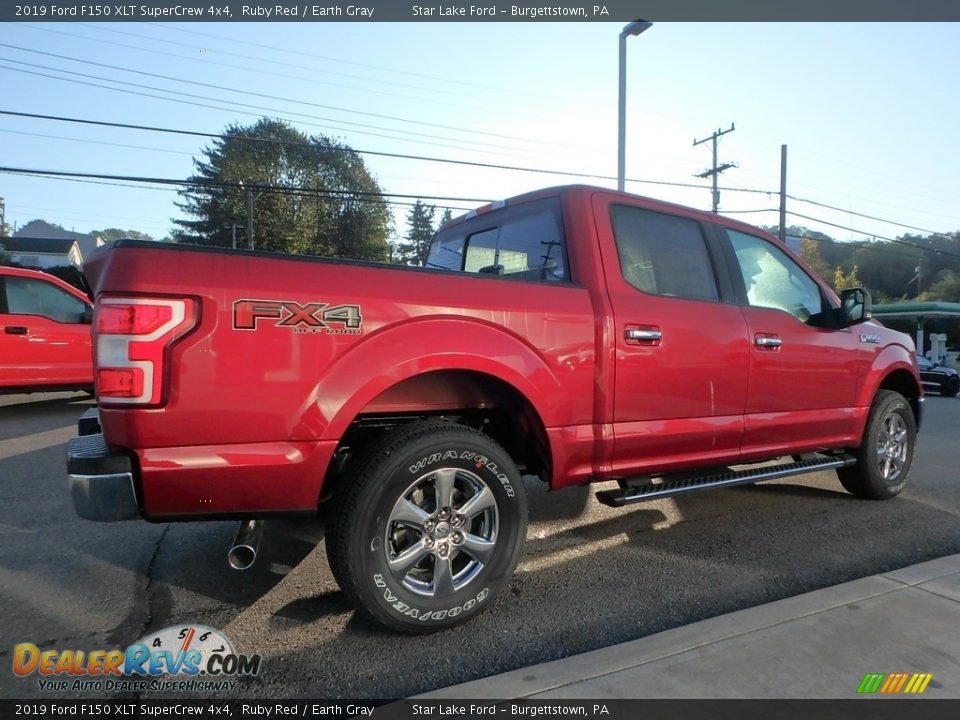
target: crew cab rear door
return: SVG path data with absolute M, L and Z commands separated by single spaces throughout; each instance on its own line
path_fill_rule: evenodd
M 834 447 L 856 443 L 856 392 L 861 372 L 859 336 L 850 329 L 832 328 L 827 317 L 830 305 L 827 293 L 803 267 L 772 239 L 718 226 L 717 231 L 722 235 L 750 336 L 750 369 L 747 396 L 743 450 L 745 458 L 769 456 L 772 451 L 787 453 L 818 447 Z
M 600 192 L 594 196 L 594 209 L 606 284 L 616 325 L 610 340 L 615 350 L 612 474 L 638 474 L 654 466 L 663 469 L 734 461 L 739 453 L 746 396 L 749 347 L 745 321 L 737 304 L 716 238 L 695 214 L 686 215 L 679 208 Z

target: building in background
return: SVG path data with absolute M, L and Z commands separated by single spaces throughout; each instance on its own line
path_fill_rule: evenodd
M 72 265 L 79 268 L 95 249 L 105 244 L 103 239 L 97 235 L 72 232 L 59 228 L 41 220 L 34 220 L 22 227 L 9 238 L 3 238 L 0 242 L 11 257 L 11 261 L 26 267 L 46 269 L 51 267 Z

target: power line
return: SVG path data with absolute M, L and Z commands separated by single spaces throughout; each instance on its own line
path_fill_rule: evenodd
M 368 93 L 383 97 L 395 97 L 405 99 L 414 98 L 421 102 L 433 103 L 463 109 L 475 110 L 483 107 L 478 104 L 470 105 L 445 101 L 436 97 L 436 93 L 429 97 L 417 97 L 410 94 L 394 93 L 382 90 L 360 87 L 356 83 L 350 84 L 339 83 L 269 70 L 259 67 L 221 62 L 205 56 L 201 59 L 204 65 L 222 67 L 234 70 L 309 83 L 314 86 L 321 85 Z M 198 60 L 197 56 L 180 54 L 97 38 L 31 25 L 25 23 L 21 26 L 33 30 L 61 35 L 89 42 L 108 44 L 112 47 L 131 49 L 135 51 L 185 60 L 192 63 Z M 404 87 L 423 89 L 418 87 L 389 81 L 342 74 L 324 70 L 309 70 L 333 75 L 342 75 L 372 82 L 392 85 L 399 88 Z M 122 33 L 148 39 L 154 42 L 171 43 L 147 36 L 128 33 Z M 275 62 L 267 59 L 244 56 L 247 60 L 255 60 L 259 63 L 268 63 Z M 120 32 L 115 30 L 91 26 L 94 30 L 101 30 L 105 32 Z M 466 93 L 447 92 L 443 95 L 459 95 L 469 97 Z M 294 66 L 303 71 L 303 66 Z M 204 49 L 200 48 L 200 52 L 205 53 Z M 83 22 L 74 25 L 85 25 Z M 180 44 L 186 47 L 197 47 Z
M 288 143 L 276 140 L 171 128 L 68 117 L 64 116 L 30 113 L 0 109 L 0 115 L 100 126 L 201 137 L 224 140 L 230 139 L 248 142 L 288 145 L 303 145 L 303 143 Z M 598 180 L 616 180 L 614 176 L 568 171 L 527 167 L 399 153 L 356 149 L 351 150 L 357 154 L 458 165 L 473 167 Z M 626 178 L 627 182 L 642 184 L 683 187 L 703 189 L 707 186 L 691 183 L 685 183 L 632 178 Z M 745 188 L 721 187 L 723 191 L 775 195 L 775 191 Z
M 240 188 L 239 183 L 233 184 L 212 182 L 208 183 L 144 178 L 129 178 L 131 182 L 88 179 L 97 177 L 110 178 L 114 176 L 92 174 L 88 173 L 78 177 L 56 171 L 50 171 L 9 168 L 0 168 L 0 172 L 38 178 L 114 187 L 120 187 L 144 190 L 178 192 L 177 186 L 198 186 L 205 187 Z M 327 194 L 327 199 L 336 199 L 346 194 L 358 194 L 350 191 L 331 191 L 290 188 L 279 186 L 257 185 L 254 189 L 258 192 L 316 198 Z M 426 195 L 398 195 L 384 194 L 380 196 L 347 198 L 364 202 L 376 202 L 399 207 L 414 207 L 416 202 L 387 199 L 391 197 L 414 198 L 421 200 L 444 200 Z M 437 203 L 436 208 L 466 211 L 474 209 L 475 205 L 465 206 Z M 484 199 L 469 202 L 489 202 Z M 147 184 L 133 184 L 135 181 Z
M 788 211 L 787 214 L 796 217 L 841 229 L 862 234 L 866 236 L 887 241 L 893 243 L 918 249 L 922 251 L 953 257 L 960 257 L 960 253 L 947 250 L 943 250 L 927 247 L 908 241 L 875 234 L 859 229 L 833 223 L 820 219 Z
M 342 125 L 354 128 L 367 128 L 425 138 L 432 140 L 438 139 L 474 145 L 479 148 L 518 151 L 518 148 L 508 148 L 490 143 L 438 136 L 431 134 L 379 126 L 370 124 L 317 116 L 290 110 L 284 110 L 220 98 L 211 98 L 201 95 L 147 85 L 131 83 L 125 81 L 7 58 L 0 58 L 0 61 L 9 62 L 59 73 L 122 85 L 150 90 L 193 99 L 185 100 L 174 97 L 165 97 L 117 87 L 106 86 L 81 80 L 54 76 L 39 72 L 2 66 L 13 71 L 36 75 L 66 82 L 97 87 L 115 92 L 119 92 L 230 112 L 245 112 L 198 102 L 195 100 L 206 100 L 259 111 L 255 113 L 246 112 L 248 114 L 258 116 L 263 113 L 294 115 L 303 118 Z M 454 145 L 416 140 L 422 144 L 470 150 L 459 145 Z M 377 133 L 353 129 L 356 133 L 377 136 Z M 406 140 L 395 136 L 380 135 L 391 139 Z
M 368 117 L 406 123 L 419 126 L 436 128 L 471 134 L 538 144 L 557 145 L 551 142 L 502 134 L 423 121 L 412 120 L 396 116 L 350 109 L 292 98 L 251 91 L 160 74 L 77 58 L 0 42 L 0 46 L 40 55 L 153 78 L 262 98 Z M 42 66 L 34 66 L 45 69 L 66 72 L 72 71 Z M 112 82 L 123 82 L 101 77 L 82 75 Z M 147 88 L 157 90 L 160 88 Z
M 170 149 L 111 142 L 88 139 L 38 133 L 5 129 L 0 129 L 0 132 L 25 136 L 87 143 L 107 146 L 169 153 L 181 155 L 192 156 L 193 154 L 189 152 Z
M 333 62 L 380 71 L 392 72 L 430 80 L 454 84 L 462 86 L 471 86 L 504 94 L 503 89 L 493 86 L 459 80 L 451 80 L 437 76 L 409 71 L 399 71 L 395 68 L 390 68 L 369 64 L 350 61 L 328 56 L 276 46 L 244 40 L 237 40 L 233 38 L 181 28 L 176 26 L 158 23 L 156 27 L 188 34 L 254 47 Z M 97 26 L 91 26 L 102 30 L 140 37 L 158 42 L 171 42 L 158 40 L 152 37 L 114 30 Z M 214 50 L 225 55 L 233 54 L 223 50 Z M 174 43 L 188 47 L 197 47 L 178 43 Z M 419 89 L 429 89 L 415 86 Z
M 906 224 L 837 207 L 804 198 L 787 195 L 788 198 L 797 201 L 852 215 L 909 229 L 917 230 L 932 235 L 943 237 L 952 237 L 944 233 Z
M 0 65 L 0 68 L 23 73 L 87 86 L 100 88 L 116 92 L 179 103 L 180 104 L 211 109 L 255 117 L 263 117 L 262 113 L 256 113 L 203 103 L 184 100 L 103 85 L 96 83 L 59 77 L 44 73 Z M 471 149 L 460 146 L 441 143 L 431 143 L 361 130 L 352 130 L 358 134 L 429 145 L 440 147 L 473 151 Z M 314 123 L 298 121 L 305 125 L 321 128 L 329 132 L 325 126 Z M 355 123 L 340 121 L 332 121 L 341 124 L 351 125 Z M 344 128 L 334 128 L 339 131 Z
M 188 179 L 182 180 L 166 178 L 90 173 L 0 166 L 0 173 L 21 174 L 40 176 L 105 180 L 203 188 L 242 189 L 249 187 L 239 182 Z M 489 203 L 490 199 L 439 196 L 363 191 L 311 188 L 297 188 L 261 183 L 254 185 L 256 191 L 308 196 L 313 197 L 318 195 L 336 198 L 378 200 L 382 198 L 425 199 L 454 202 Z

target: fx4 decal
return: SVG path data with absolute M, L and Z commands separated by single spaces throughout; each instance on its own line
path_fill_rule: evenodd
M 362 318 L 360 305 L 342 305 L 330 306 L 326 303 L 314 302 L 303 304 L 293 301 L 241 299 L 233 302 L 233 329 L 238 330 L 257 330 L 259 322 L 265 322 L 278 327 L 288 327 L 297 333 L 360 334 L 362 325 Z

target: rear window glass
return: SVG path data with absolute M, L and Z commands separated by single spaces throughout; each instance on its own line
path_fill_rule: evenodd
M 551 198 L 496 211 L 480 216 L 435 235 L 425 266 L 469 273 L 490 274 L 515 279 L 555 282 L 570 281 L 563 236 L 559 199 Z

